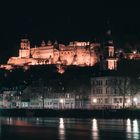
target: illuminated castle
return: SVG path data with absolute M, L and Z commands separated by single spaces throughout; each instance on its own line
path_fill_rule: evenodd
M 75 41 L 76 42 L 70 42 L 70 44 L 68 45 L 58 44 L 56 41 L 53 45 L 49 40 L 47 44 L 43 41 L 42 42 L 40 46 L 31 48 L 30 43 L 31 42 L 27 39 L 21 39 L 20 47 L 19 52 L 19 56 L 17 57 L 10 57 L 7 63 L 8 65 L 15 66 L 35 65 L 39 65 L 56 64 L 70 65 L 87 66 L 91 66 L 96 65 L 94 64 L 98 62 L 98 57 L 96 53 L 95 52 L 95 48 L 100 46 L 100 44 L 98 43 L 83 42 L 79 42 Z
M 111 37 L 111 30 L 108 30 L 107 34 L 108 40 L 107 40 L 105 45 L 102 47 L 100 43 L 82 42 L 77 41 L 71 42 L 68 44 L 70 45 L 58 44 L 56 40 L 53 44 L 50 40 L 46 44 L 45 41 L 42 41 L 41 45 L 37 46 L 31 47 L 30 42 L 28 39 L 21 39 L 20 47 L 19 52 L 17 57 L 10 57 L 6 65 L 1 65 L 0 68 L 8 69 L 12 69 L 16 67 L 24 67 L 34 65 L 47 65 L 52 64 L 57 65 L 58 69 L 60 68 L 61 69 L 63 65 L 66 66 L 72 65 L 81 66 L 93 66 L 97 63 L 99 63 L 103 66 L 101 66 L 104 70 L 108 69 L 109 70 L 117 70 L 117 63 L 119 59 L 119 57 L 115 55 L 117 51 L 114 47 L 113 40 Z M 123 55 L 126 56 L 126 55 L 127 54 Z

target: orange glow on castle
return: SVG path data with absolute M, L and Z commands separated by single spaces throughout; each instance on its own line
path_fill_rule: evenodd
M 98 61 L 98 57 L 96 53 L 95 54 L 95 49 L 96 47 L 100 47 L 100 45 L 99 43 L 81 42 L 76 41 L 74 42 L 70 42 L 69 45 L 58 44 L 57 42 L 53 43 L 53 44 L 49 41 L 48 40 L 47 45 L 43 40 L 40 46 L 31 47 L 30 45 L 30 41 L 27 39 L 21 39 L 20 47 L 19 51 L 19 55 L 16 57 L 10 57 L 7 63 L 7 65 L 1 65 L 1 67 L 5 67 L 7 69 L 11 69 L 12 66 L 24 66 L 29 65 L 27 66 L 34 65 L 41 65 L 56 64 L 69 65 L 88 66 L 94 66 Z

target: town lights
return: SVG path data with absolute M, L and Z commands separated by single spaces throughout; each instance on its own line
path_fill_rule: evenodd
M 133 100 L 136 104 L 137 101 L 137 98 L 133 98 Z
M 134 106 L 137 107 L 138 101 L 137 103 L 138 99 L 135 97 L 133 98 L 134 104 Z
M 60 99 L 60 103 L 64 103 L 64 99 Z
M 93 103 L 97 103 L 97 99 L 93 99 Z
M 64 107 L 64 99 L 61 98 L 59 101 L 60 102 L 60 106 L 59 106 L 62 110 Z
M 133 54 L 136 54 L 137 52 L 137 50 L 133 50 Z
M 128 98 L 127 103 L 130 103 L 130 99 L 129 100 Z

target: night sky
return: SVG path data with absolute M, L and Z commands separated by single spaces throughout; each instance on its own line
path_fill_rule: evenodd
M 41 43 L 42 40 L 52 40 L 52 41 L 56 40 L 60 43 L 67 43 L 70 41 L 79 40 L 88 41 L 100 40 L 102 42 L 109 24 L 112 31 L 113 38 L 118 46 L 124 47 L 124 44 L 129 43 L 133 45 L 131 46 L 139 45 L 140 39 L 140 4 L 132 2 L 126 1 L 121 2 L 117 1 L 99 0 L 96 1 L 92 0 L 91 1 L 87 0 L 69 0 L 71 1 L 65 0 L 48 0 L 44 1 L 40 0 L 17 0 L 19 1 L 12 0 L 0 2 L 0 36 L 1 41 L 0 50 L 0 62 L 5 62 L 9 56 L 17 55 L 18 52 L 20 39 L 26 37 L 30 39 L 32 45 Z

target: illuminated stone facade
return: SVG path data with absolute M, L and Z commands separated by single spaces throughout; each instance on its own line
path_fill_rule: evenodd
M 10 57 L 7 64 L 10 65 L 20 66 L 29 65 L 37 65 L 56 64 L 70 65 L 87 66 L 91 66 L 95 65 L 98 61 L 98 57 L 96 54 L 94 50 L 95 48 L 100 46 L 100 44 L 96 43 L 89 44 L 91 43 L 89 42 L 80 42 L 74 41 L 76 42 L 70 42 L 70 44 L 68 45 L 58 44 L 56 41 L 53 45 L 49 40 L 47 44 L 43 41 L 42 42 L 40 46 L 31 48 L 30 43 L 28 39 L 22 39 L 21 42 L 19 52 L 19 56 L 17 57 Z
M 140 53 L 138 52 L 133 51 L 132 53 L 124 53 L 124 57 L 125 59 L 136 60 L 140 60 Z
M 140 54 L 137 50 L 133 50 L 129 53 L 122 50 L 122 49 L 118 50 L 114 47 L 113 38 L 112 40 L 111 30 L 108 30 L 107 35 L 107 39 L 101 46 L 101 43 L 81 42 L 78 41 L 70 42 L 69 45 L 59 44 L 56 41 L 53 43 L 49 41 L 46 44 L 45 41 L 42 41 L 41 45 L 37 46 L 31 47 L 30 42 L 28 39 L 21 39 L 20 47 L 19 52 L 17 57 L 10 57 L 7 63 L 8 64 L 0 65 L 0 68 L 4 68 L 5 69 L 10 70 L 17 67 L 24 67 L 32 65 L 41 65 L 56 64 L 59 72 L 62 73 L 64 72 L 62 65 L 69 66 L 69 65 L 84 66 L 93 66 L 97 63 L 100 63 L 101 69 L 104 70 L 117 70 L 118 65 L 118 61 L 122 59 L 120 58 L 131 60 L 139 60 L 140 58 Z

